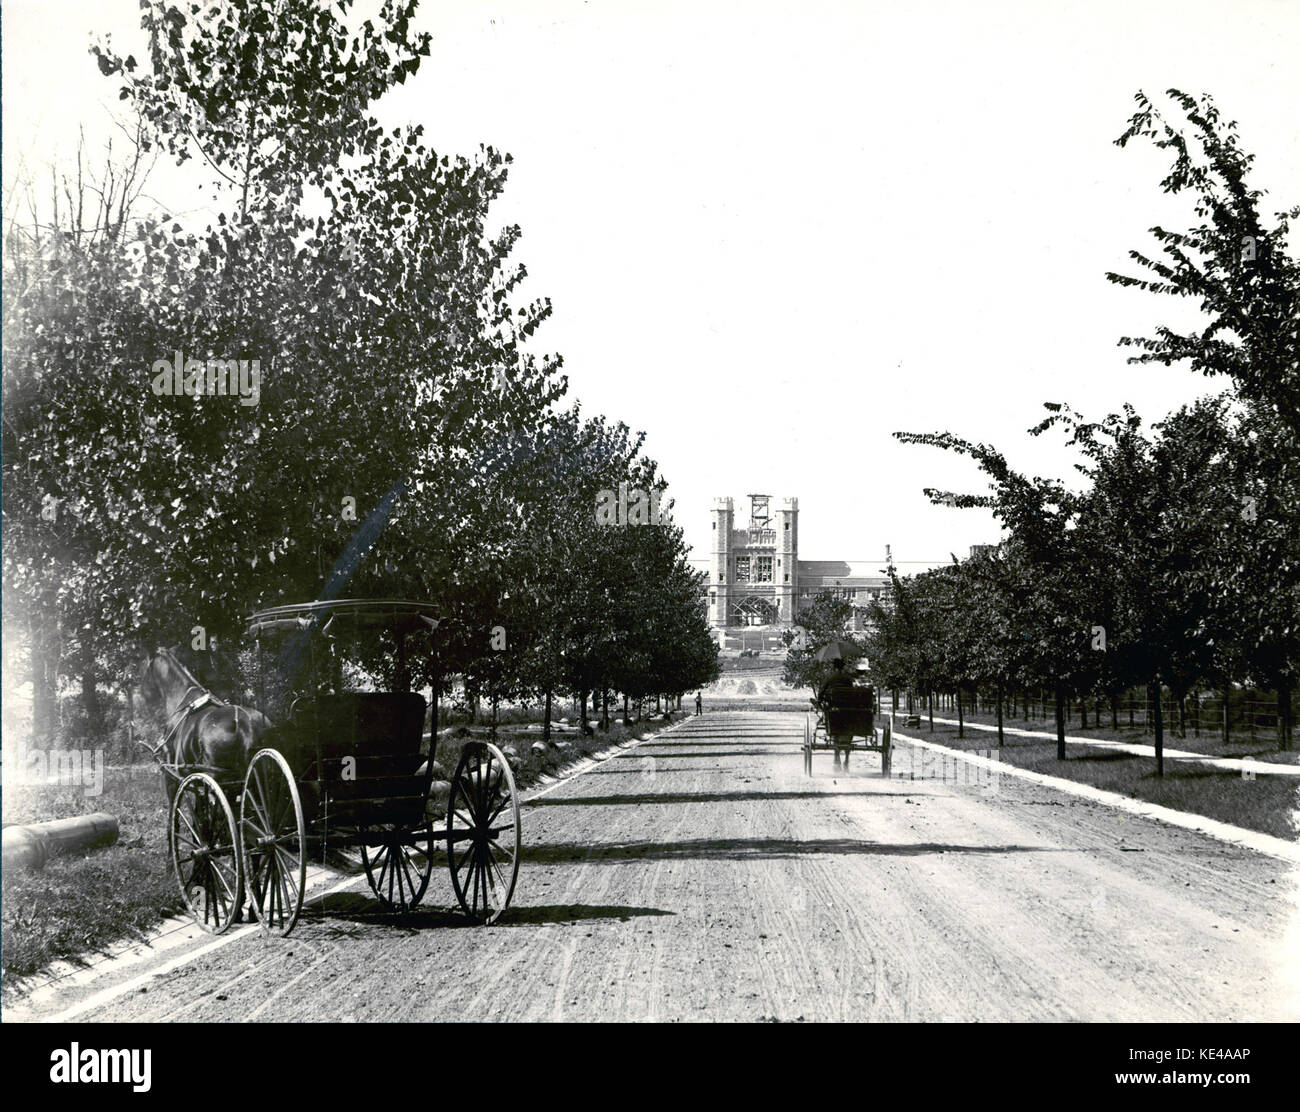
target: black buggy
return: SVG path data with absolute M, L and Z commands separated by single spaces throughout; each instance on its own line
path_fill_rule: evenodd
M 889 778 L 891 771 L 892 732 L 888 718 L 884 722 L 882 731 L 875 728 L 876 692 L 873 686 L 856 686 L 851 690 L 842 690 L 832 699 L 820 700 L 815 698 L 810 700 L 813 711 L 805 717 L 805 738 L 803 747 L 805 774 L 811 776 L 813 751 L 819 749 L 828 750 L 836 748 L 835 739 L 849 738 L 847 747 L 841 744 L 842 749 L 880 752 L 882 756 L 882 774 Z
M 183 786 L 172 814 L 171 845 L 174 869 L 192 913 L 202 928 L 220 934 L 235 920 L 247 892 L 262 927 L 287 935 L 296 924 L 303 905 L 308 858 L 322 859 L 327 850 L 357 849 L 370 886 L 385 908 L 409 911 L 424 897 L 438 853 L 444 847 L 455 895 L 465 913 L 481 923 L 494 923 L 509 905 L 518 875 L 521 839 L 518 796 L 510 766 L 499 748 L 482 740 L 466 740 L 444 803 L 435 789 L 434 770 L 437 736 L 436 694 L 429 732 L 425 734 L 426 699 L 407 689 L 408 653 L 426 645 L 435 678 L 438 611 L 434 604 L 405 600 L 352 599 L 277 606 L 252 615 L 248 632 L 257 642 L 260 676 L 299 672 L 312 677 L 310 694 L 294 694 L 249 762 L 242 782 L 220 783 L 202 769 L 175 768 Z M 383 637 L 397 658 L 393 691 L 345 690 L 344 646 L 368 638 Z M 276 667 L 269 672 L 263 666 L 263 646 L 283 635 Z M 264 685 L 258 700 L 267 706 Z

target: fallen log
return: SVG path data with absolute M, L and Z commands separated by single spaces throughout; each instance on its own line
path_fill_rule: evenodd
M 100 812 L 87 815 L 30 824 L 5 826 L 2 832 L 3 854 L 3 868 L 21 867 L 36 869 L 43 867 L 49 857 L 86 849 L 99 848 L 117 843 L 120 831 L 117 818 L 111 814 Z

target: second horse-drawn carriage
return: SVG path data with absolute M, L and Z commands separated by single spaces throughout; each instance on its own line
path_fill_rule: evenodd
M 810 701 L 812 712 L 805 717 L 805 737 L 803 747 L 805 774 L 811 776 L 813 752 L 818 749 L 835 750 L 837 765 L 842 752 L 846 770 L 849 754 L 854 750 L 881 752 L 882 776 L 889 777 L 891 773 L 892 730 L 889 719 L 885 718 L 882 728 L 878 730 L 875 721 L 877 709 L 875 686 L 862 682 L 824 693 Z
M 478 922 L 494 923 L 510 903 L 518 874 L 521 838 L 518 796 L 510 767 L 499 747 L 482 740 L 465 740 L 444 802 L 434 775 L 438 733 L 436 645 L 437 608 L 428 603 L 399 600 L 341 600 L 277 606 L 252 615 L 249 627 L 261 661 L 264 643 L 286 634 L 275 668 L 258 674 L 280 679 L 282 707 L 240 774 L 179 758 L 164 742 L 158 753 L 170 786 L 169 846 L 174 873 L 191 914 L 203 929 L 220 934 L 239 917 L 246 894 L 262 927 L 287 935 L 303 910 L 308 860 L 331 851 L 356 850 L 372 890 L 385 907 L 408 911 L 422 900 L 439 854 L 444 851 L 455 895 L 462 909 Z M 392 690 L 346 690 L 344 647 L 368 636 L 385 641 Z M 409 689 L 408 652 L 422 639 L 429 645 L 433 712 L 422 695 Z M 182 668 L 198 694 L 177 713 L 189 714 L 214 699 Z

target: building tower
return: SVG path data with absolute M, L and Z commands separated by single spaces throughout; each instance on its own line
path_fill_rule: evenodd
M 713 549 L 709 588 L 709 623 L 715 627 L 724 627 L 728 621 L 731 584 L 729 574 L 734 507 L 732 497 L 718 497 L 714 499 L 713 520 Z
M 777 567 L 775 571 L 776 586 L 777 618 L 781 624 L 788 624 L 793 621 L 798 588 L 798 498 L 786 497 L 779 501 L 775 524 L 776 534 Z

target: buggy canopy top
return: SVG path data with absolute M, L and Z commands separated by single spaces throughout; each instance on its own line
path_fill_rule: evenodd
M 435 630 L 439 623 L 439 606 L 430 602 L 401 599 L 342 599 L 280 605 L 255 612 L 249 619 L 248 634 L 256 638 L 271 632 L 304 630 L 315 627 L 328 637 L 341 627 L 350 630 L 373 629 L 391 629 L 402 634 L 420 629 Z

